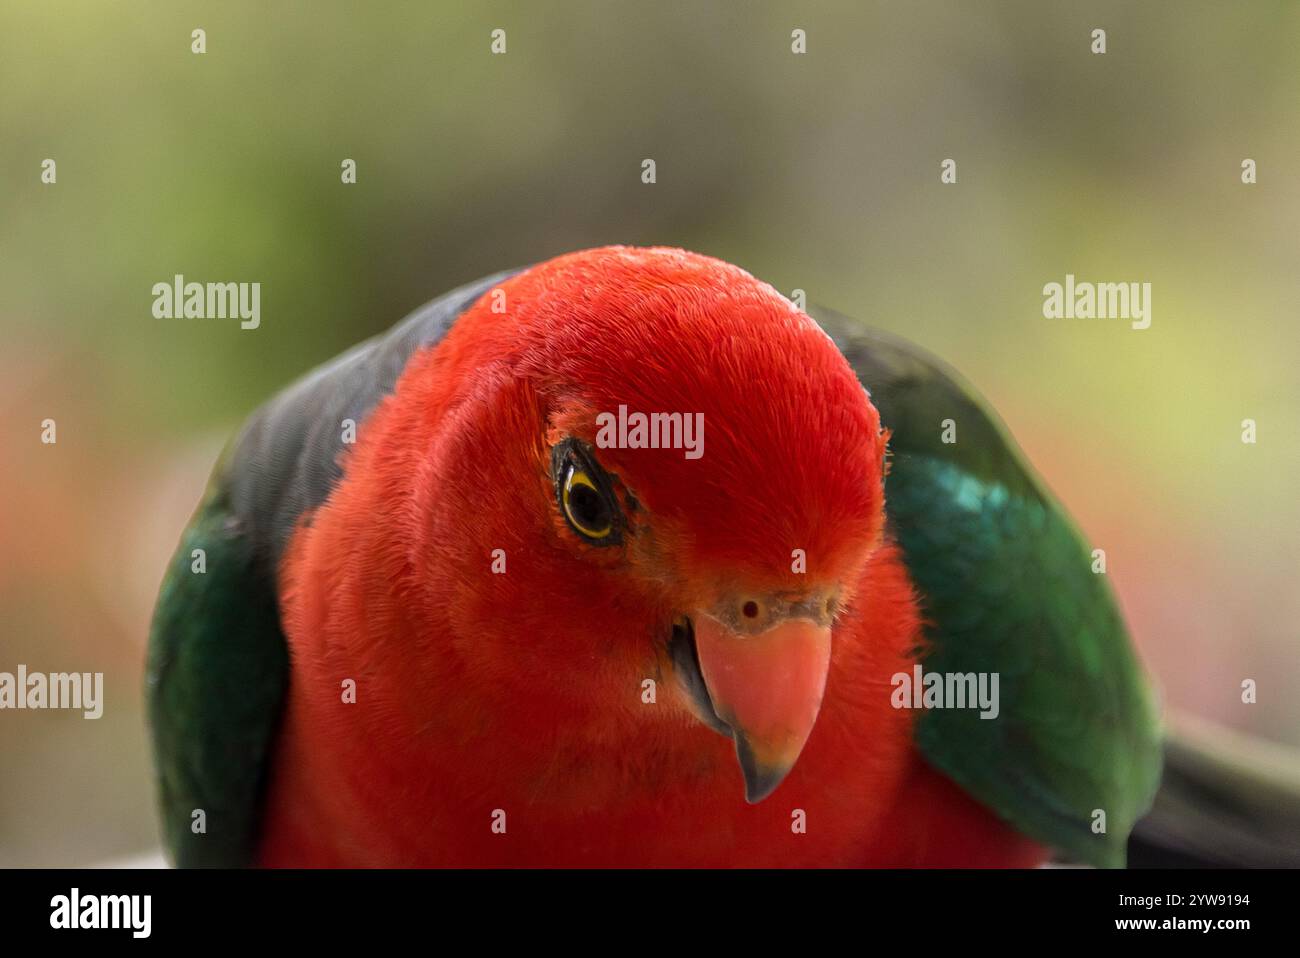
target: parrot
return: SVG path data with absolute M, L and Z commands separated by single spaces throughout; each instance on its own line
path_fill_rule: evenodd
M 679 248 L 608 246 L 489 276 L 450 292 L 291 385 L 255 411 L 224 450 L 163 579 L 148 638 L 146 696 L 164 846 L 178 867 L 744 867 L 1026 868 L 1058 859 L 1100 867 L 1124 867 L 1129 839 L 1162 780 L 1162 714 L 1106 575 L 1098 573 L 1084 537 L 981 396 L 950 367 L 905 339 L 787 297 L 734 264 Z

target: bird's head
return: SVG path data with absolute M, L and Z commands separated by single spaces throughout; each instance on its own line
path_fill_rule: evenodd
M 765 798 L 793 766 L 816 721 L 830 667 L 834 621 L 853 602 L 860 573 L 882 534 L 885 437 L 873 405 L 839 350 L 812 320 L 769 286 L 725 262 L 679 250 L 613 247 L 564 256 L 519 274 L 479 301 L 450 332 L 441 361 L 459 385 L 444 407 L 428 507 L 436 517 L 458 522 L 459 566 L 450 577 L 455 641 L 474 648 L 475 675 L 538 707 L 538 721 L 613 712 L 631 721 L 698 721 L 734 739 L 750 802 Z

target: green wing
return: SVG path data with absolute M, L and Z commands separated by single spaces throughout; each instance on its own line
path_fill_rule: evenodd
M 885 496 L 889 522 L 918 591 L 927 622 L 925 670 L 944 673 L 997 672 L 1001 714 L 982 720 L 978 709 L 930 709 L 917 723 L 917 743 L 929 761 L 1020 831 L 1075 858 L 1099 866 L 1123 866 L 1129 831 L 1150 805 L 1160 778 L 1160 733 L 1154 705 L 1105 575 L 1093 573 L 1090 549 L 973 391 L 953 372 L 911 344 L 861 326 L 827 310 L 810 311 L 839 344 L 892 433 Z M 943 420 L 955 422 L 956 443 L 942 442 Z
M 212 485 L 185 533 L 165 576 L 151 628 L 146 689 L 158 777 L 164 840 L 176 865 L 183 867 L 236 867 L 252 863 L 269 753 L 278 723 L 288 675 L 287 647 L 279 625 L 273 577 L 260 561 L 244 523 L 232 511 L 221 465 Z M 194 550 L 202 550 L 204 572 L 195 571 Z M 203 830 L 197 830 L 201 809 Z
M 178 866 L 236 866 L 251 863 L 257 845 L 262 797 L 289 673 L 287 645 L 279 624 L 276 575 L 286 543 L 300 520 L 325 501 L 344 470 L 338 425 L 346 419 L 359 423 L 388 394 L 415 351 L 437 344 L 467 307 L 508 276 L 509 272 L 492 275 L 444 294 L 383 333 L 306 375 L 256 410 L 216 467 L 207 495 L 185 533 L 165 577 L 151 629 L 146 693 L 158 773 L 165 840 Z M 206 571 L 193 571 L 193 551 L 203 549 Z M 195 812 L 202 810 L 207 831 L 194 831 Z

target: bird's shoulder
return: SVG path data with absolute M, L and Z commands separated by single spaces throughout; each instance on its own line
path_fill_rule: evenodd
M 1160 735 L 1152 693 L 1138 663 L 1110 585 L 1078 530 L 980 396 L 953 370 L 917 346 L 827 310 L 811 311 L 853 366 L 890 432 L 885 498 L 889 529 L 901 548 L 926 623 L 924 671 L 945 681 L 938 708 L 927 708 L 917 721 L 916 742 L 928 761 L 1025 834 L 1081 860 L 1100 865 L 1123 864 L 1127 837 L 1136 819 L 1149 807 L 1160 773 Z M 943 699 L 943 691 L 984 690 L 996 703 L 955 708 Z

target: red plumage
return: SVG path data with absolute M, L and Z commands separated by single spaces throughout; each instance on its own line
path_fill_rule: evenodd
M 1044 855 L 924 765 L 911 741 L 911 712 L 890 707 L 889 678 L 915 663 L 921 623 L 906 569 L 884 530 L 882 475 L 886 437 L 868 397 L 834 343 L 782 296 L 734 266 L 679 250 L 610 248 L 561 257 L 503 282 L 504 313 L 490 294 L 462 316 L 441 343 L 414 356 L 389 395 L 366 420 L 330 500 L 298 526 L 280 571 L 281 613 L 293 663 L 288 702 L 270 783 L 261 862 L 271 865 L 797 865 L 1032 864 Z M 835 589 L 841 605 L 820 714 L 796 765 L 769 799 L 749 805 L 733 744 L 693 716 L 663 644 L 675 616 L 736 592 L 770 594 L 807 589 L 811 582 Z M 597 548 L 576 538 L 556 509 L 549 448 L 564 435 L 594 441 L 596 414 L 623 405 L 634 410 L 704 414 L 704 457 L 688 461 L 679 449 L 598 449 L 601 465 L 620 482 L 632 534 L 620 548 Z M 345 678 L 357 682 L 357 704 L 341 701 Z M 805 550 L 807 573 L 792 571 L 791 550 Z M 657 702 L 642 702 L 643 680 L 656 680 Z M 505 550 L 506 574 L 491 572 L 494 550 Z M 490 828 L 495 809 L 505 812 L 505 834 Z M 798 809 L 806 817 L 806 834 L 793 829 Z

